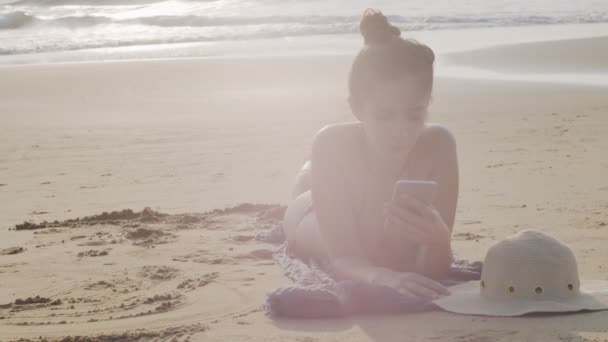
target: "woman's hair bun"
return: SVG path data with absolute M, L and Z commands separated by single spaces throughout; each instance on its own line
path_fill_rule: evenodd
M 399 37 L 401 33 L 399 28 L 390 24 L 386 16 L 380 11 L 368 8 L 364 12 L 360 24 L 360 29 L 361 33 L 364 38 L 364 43 L 367 45 L 372 45 L 384 43 L 395 37 Z

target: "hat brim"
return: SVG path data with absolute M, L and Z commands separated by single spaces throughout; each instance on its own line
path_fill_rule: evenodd
M 473 281 L 449 287 L 450 295 L 433 301 L 434 304 L 447 311 L 461 314 L 474 315 L 497 316 L 517 316 L 529 313 L 543 312 L 547 313 L 556 312 L 573 312 L 585 310 L 604 310 L 608 309 L 608 281 L 594 280 L 582 280 L 580 287 L 580 295 L 571 298 L 556 300 L 549 300 L 527 299 L 523 300 L 507 299 L 489 299 L 481 296 L 480 293 L 479 281 Z

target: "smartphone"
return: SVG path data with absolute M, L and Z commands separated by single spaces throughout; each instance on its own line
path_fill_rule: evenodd
M 397 203 L 402 200 L 404 196 L 412 196 L 427 204 L 432 204 L 437 190 L 437 183 L 433 181 L 429 180 L 411 180 L 403 179 L 396 182 L 394 187 L 392 200 Z
M 427 204 L 432 204 L 437 190 L 437 183 L 429 180 L 411 180 L 403 179 L 396 182 L 394 187 L 392 199 L 396 204 L 403 199 L 405 195 L 414 197 Z M 421 270 L 424 266 L 423 261 L 426 257 L 428 250 L 428 246 L 416 246 L 416 257 L 415 264 L 416 270 Z

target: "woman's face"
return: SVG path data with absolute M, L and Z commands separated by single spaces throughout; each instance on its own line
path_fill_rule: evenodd
M 368 142 L 376 152 L 385 155 L 406 154 L 414 145 L 421 133 L 425 125 L 430 97 L 430 92 L 426 87 L 420 86 L 421 82 L 420 78 L 405 77 L 400 79 L 383 82 L 372 90 L 358 108 L 358 116 L 363 124 Z

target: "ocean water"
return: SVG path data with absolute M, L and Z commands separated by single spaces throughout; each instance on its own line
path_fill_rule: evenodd
M 20 55 L 89 49 L 137 46 L 156 46 L 160 44 L 215 42 L 241 42 L 249 40 L 299 38 L 357 34 L 361 11 L 369 7 L 381 9 L 403 31 L 428 31 L 470 28 L 563 24 L 608 23 L 608 0 L 468 0 L 464 1 L 442 0 L 246 0 L 168 0 L 164 1 L 144 0 L 0 0 L 0 55 Z

